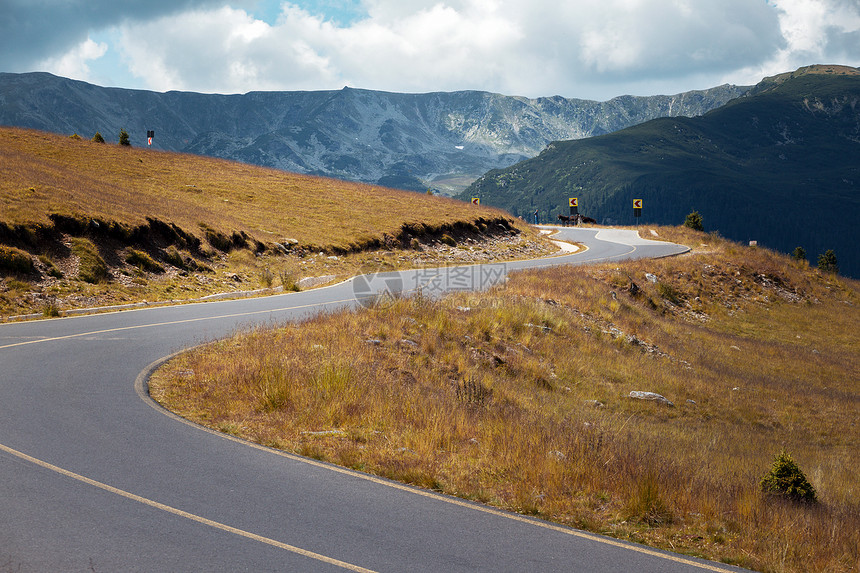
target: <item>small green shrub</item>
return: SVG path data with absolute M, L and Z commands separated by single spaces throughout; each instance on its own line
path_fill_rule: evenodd
M 26 274 L 31 273 L 34 269 L 33 261 L 29 254 L 19 249 L 11 247 L 0 246 L 0 271 L 4 271 L 14 273 Z
M 91 141 L 97 143 L 105 143 L 105 139 L 104 138 L 100 133 L 98 130 L 94 135 Z
M 797 246 L 791 254 L 791 258 L 796 261 L 803 261 L 807 259 L 806 251 L 801 246 Z
M 686 220 L 685 218 L 684 226 L 698 231 L 704 231 L 703 220 L 701 216 L 698 211 L 694 211 L 687 215 Z
M 129 135 L 125 129 L 121 129 L 120 131 L 119 140 L 119 144 L 122 146 L 130 146 L 130 140 Z
M 108 280 L 109 276 L 108 268 L 105 262 L 100 255 L 95 245 L 88 239 L 76 237 L 72 239 L 71 252 L 79 258 L 79 270 L 78 275 L 80 279 L 90 283 L 96 283 Z
M 818 267 L 821 271 L 838 274 L 839 270 L 837 259 L 835 253 L 831 248 L 824 253 L 818 256 Z
M 149 254 L 145 252 L 133 249 L 129 249 L 125 259 L 127 263 L 147 272 L 159 273 L 163 273 L 165 270 L 163 266 L 151 258 Z
M 760 485 L 764 493 L 776 496 L 781 496 L 799 502 L 813 503 L 817 501 L 816 491 L 790 455 L 784 451 L 777 455 L 770 470 L 760 481 Z

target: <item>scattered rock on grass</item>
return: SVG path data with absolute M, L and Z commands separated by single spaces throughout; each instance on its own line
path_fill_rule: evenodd
M 669 406 L 674 406 L 674 404 L 662 395 L 653 392 L 641 391 L 631 391 L 629 395 L 630 398 L 644 400 L 653 401 Z

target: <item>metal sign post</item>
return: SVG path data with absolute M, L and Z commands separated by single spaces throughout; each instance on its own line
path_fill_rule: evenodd
M 154 139 L 154 130 L 148 130 L 147 133 L 148 146 L 150 146 L 151 148 L 153 137 Z
M 634 199 L 633 202 L 634 214 L 634 218 L 635 216 L 637 223 L 638 227 L 638 220 L 641 216 L 643 200 L 641 199 Z
M 578 198 L 574 197 L 569 198 L 569 223 L 574 226 L 577 224 L 578 208 Z

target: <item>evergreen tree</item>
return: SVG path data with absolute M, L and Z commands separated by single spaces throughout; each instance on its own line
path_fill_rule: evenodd
M 125 146 L 130 146 L 130 142 L 129 135 L 126 131 L 125 129 L 121 129 L 119 137 L 119 144 Z
M 783 496 L 794 501 L 813 503 L 817 501 L 817 495 L 815 490 L 791 456 L 783 450 L 775 459 L 771 469 L 760 481 L 761 489 L 767 494 L 777 496 Z
M 105 143 L 105 141 L 103 137 L 98 130 L 93 137 L 91 141 L 98 143 Z
M 700 231 L 704 231 L 702 216 L 695 210 L 689 214 L 688 214 L 683 225 L 694 230 Z
M 794 250 L 791 256 L 793 260 L 799 261 L 803 261 L 807 259 L 806 252 L 801 246 L 797 246 Z
M 835 273 L 835 274 L 839 272 L 838 262 L 835 254 L 833 250 L 829 249 L 823 254 L 818 256 L 818 267 L 821 271 Z

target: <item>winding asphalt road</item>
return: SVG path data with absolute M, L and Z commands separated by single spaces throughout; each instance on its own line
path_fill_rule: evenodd
M 513 269 L 676 254 L 684 247 L 640 240 L 631 232 L 566 229 L 562 236 L 588 244 L 584 253 L 548 259 L 482 267 L 457 267 L 376 275 L 302 293 L 0 325 L 0 572 L 59 571 L 483 571 L 737 571 L 732 567 L 701 561 L 560 527 L 249 444 L 193 426 L 164 412 L 146 397 L 145 377 L 154 362 L 169 354 L 255 324 L 283 322 L 328 309 L 360 304 L 380 289 L 429 292 L 465 288 L 485 288 Z

